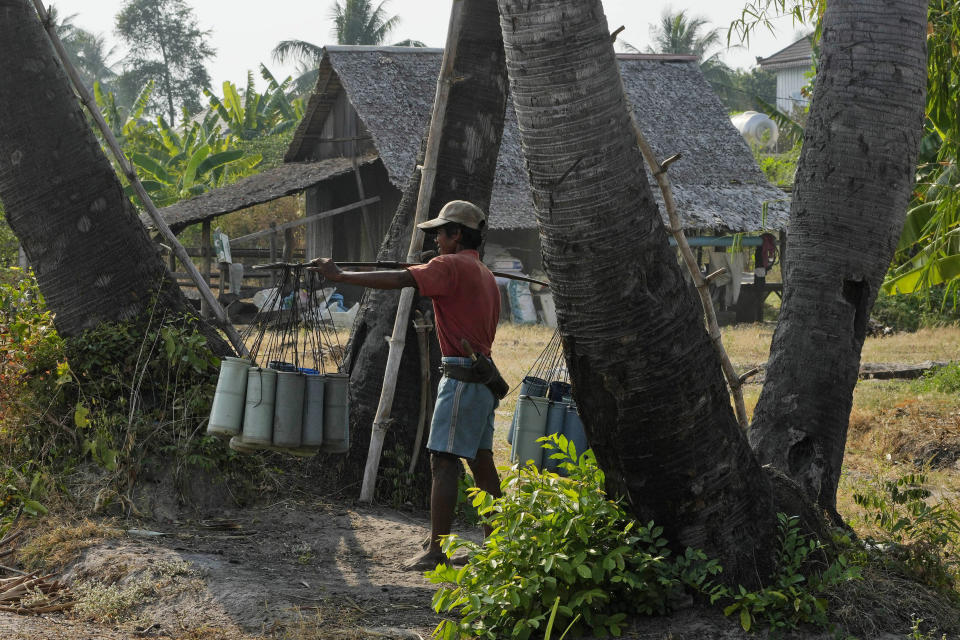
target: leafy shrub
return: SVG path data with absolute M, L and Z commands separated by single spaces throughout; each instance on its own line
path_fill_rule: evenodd
M 798 142 L 792 149 L 783 153 L 768 154 L 755 149 L 754 153 L 755 159 L 769 181 L 780 187 L 792 187 L 800 153 L 801 146 Z
M 812 572 L 804 573 L 804 569 L 810 565 L 811 554 L 824 551 L 824 546 L 818 541 L 800 533 L 799 519 L 780 513 L 778 517 L 778 535 L 777 570 L 770 585 L 755 591 L 747 591 L 742 585 L 737 589 L 720 588 L 715 594 L 715 599 L 723 600 L 732 599 L 732 603 L 724 608 L 724 614 L 730 616 L 739 611 L 739 620 L 744 630 L 749 631 L 761 622 L 774 631 L 796 629 L 802 624 L 812 624 L 822 627 L 828 627 L 827 602 L 823 595 L 829 588 L 848 580 L 860 578 L 860 568 L 850 563 L 845 553 L 838 554 L 834 562 L 822 573 Z
M 64 358 L 64 343 L 55 330 L 51 314 L 46 310 L 43 298 L 31 273 L 12 268 L 5 271 L 3 280 L 0 284 L 0 447 L 6 451 L 24 444 L 29 448 L 44 449 L 43 441 L 18 442 L 23 434 L 19 429 L 36 420 L 56 393 L 55 374 L 58 364 Z
M 954 325 L 960 323 L 960 306 L 957 292 L 948 293 L 943 285 L 929 288 L 915 294 L 905 294 L 893 295 L 880 292 L 870 315 L 874 321 L 898 331 L 912 332 L 922 328 Z
M 912 387 L 914 390 L 921 393 L 934 391 L 942 393 L 960 393 L 960 363 L 954 363 L 940 367 L 936 367 L 925 372 L 923 377 L 913 382 Z
M 16 265 L 19 259 L 18 247 L 20 243 L 7 223 L 2 203 L 0 203 L 0 266 L 9 267 Z
M 37 512 L 36 476 L 57 478 L 72 471 L 77 464 L 89 460 L 103 471 L 104 481 L 97 498 L 99 504 L 119 498 L 122 503 L 143 466 L 154 464 L 173 470 L 175 477 L 187 466 L 233 472 L 244 483 L 253 475 L 229 450 L 201 433 L 216 385 L 218 359 L 211 353 L 193 318 L 157 314 L 120 324 L 104 324 L 66 341 L 57 335 L 34 279 L 23 273 L 10 284 L 0 283 L 0 458 L 5 468 L 18 470 L 7 475 L 0 513 L 0 523 L 22 504 Z
M 603 474 L 590 450 L 577 457 L 574 446 L 560 435 L 542 439 L 569 476 L 564 478 L 532 467 L 514 467 L 502 481 L 504 496 L 498 500 L 475 488 L 471 490 L 474 506 L 493 531 L 482 546 L 452 535 L 445 540 L 444 551 L 467 549 L 471 561 L 460 570 L 442 566 L 427 574 L 434 583 L 453 583 L 439 588 L 432 601 L 437 612 L 459 610 L 460 622 L 443 621 L 434 633 L 442 637 L 528 638 L 542 633 L 551 619 L 561 630 L 581 615 L 574 627 L 585 626 L 602 635 L 619 635 L 628 614 L 661 614 L 668 610 L 671 599 L 681 594 L 685 583 L 704 591 L 710 588 L 709 578 L 720 571 L 715 561 L 709 563 L 701 552 L 688 550 L 683 557 L 672 560 L 660 527 L 651 523 L 642 526 L 633 521 L 617 502 L 606 499 Z
M 869 549 L 881 552 L 876 555 L 889 568 L 936 588 L 950 592 L 956 587 L 960 565 L 957 554 L 960 537 L 960 514 L 947 502 L 928 504 L 932 494 L 925 486 L 928 477 L 921 473 L 909 473 L 895 479 L 879 479 L 876 483 L 864 485 L 854 496 L 854 502 L 864 510 L 863 519 L 875 527 L 878 533 L 865 539 Z

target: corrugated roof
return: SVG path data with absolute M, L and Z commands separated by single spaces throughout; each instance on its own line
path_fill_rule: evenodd
M 720 101 L 712 91 L 692 57 L 632 54 L 618 56 L 628 99 L 637 109 L 637 117 L 646 137 L 661 159 L 680 152 L 684 158 L 671 167 L 670 176 L 677 205 L 685 227 L 731 232 L 784 228 L 788 217 L 787 195 L 769 184 L 755 162 L 745 141 L 731 124 Z M 340 91 L 344 90 L 370 135 L 393 184 L 401 190 L 414 165 L 431 111 L 442 54 L 440 49 L 328 46 L 322 59 L 318 84 L 287 153 L 287 161 L 309 159 L 324 122 Z M 490 212 L 491 229 L 533 229 L 536 224 L 515 112 L 509 102 Z M 650 177 L 651 187 L 663 210 L 659 190 Z
M 760 67 L 766 70 L 774 70 L 799 67 L 810 67 L 813 62 L 813 52 L 811 36 L 806 36 L 789 45 L 783 49 L 765 58 L 757 57 L 757 62 Z
M 320 161 L 303 163 L 288 163 L 242 179 L 234 183 L 166 207 L 160 210 L 161 215 L 174 232 L 178 233 L 188 226 L 235 211 L 297 193 L 332 178 L 354 170 L 352 158 L 332 158 Z M 152 226 L 152 221 L 145 213 L 140 217 L 145 225 Z M 361 158 L 361 165 L 377 161 L 375 157 Z

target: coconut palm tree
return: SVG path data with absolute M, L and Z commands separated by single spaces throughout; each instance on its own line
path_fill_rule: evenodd
M 104 89 L 108 90 L 112 81 L 116 79 L 118 74 L 114 69 L 116 62 L 111 60 L 116 52 L 116 47 L 108 44 L 104 36 L 83 31 L 75 37 L 75 49 L 74 56 L 76 64 L 87 85 L 92 88 L 95 83 L 99 83 Z
M 826 506 L 832 505 L 867 316 L 897 240 L 910 190 L 922 124 L 925 56 L 926 0 L 831 0 L 824 18 L 823 59 L 794 196 L 784 301 L 764 390 L 750 435 L 759 435 L 759 462 L 736 423 L 718 361 L 704 327 L 702 311 L 671 250 L 636 145 L 600 0 L 499 0 L 510 82 L 542 240 L 542 254 L 556 304 L 565 354 L 590 442 L 612 490 L 639 519 L 656 521 L 677 545 L 699 547 L 722 562 L 724 579 L 753 585 L 771 569 L 776 510 L 798 514 L 800 492 L 773 469 L 763 470 L 758 462 L 770 463 Z M 895 88 L 889 85 L 890 68 L 901 74 Z
M 650 34 L 653 44 L 646 49 L 650 53 L 690 55 L 697 56 L 702 73 L 718 95 L 724 95 L 731 84 L 732 70 L 719 59 L 723 42 L 719 29 L 708 29 L 708 21 L 702 17 L 690 17 L 685 10 L 674 12 L 668 8 L 662 14 L 658 24 L 650 26 Z
M 507 99 L 507 79 L 499 16 L 495 3 L 488 0 L 459 0 L 462 6 L 464 28 L 460 31 L 453 76 L 460 78 L 457 91 L 451 93 L 443 120 L 430 215 L 435 216 L 443 204 L 453 199 L 466 199 L 487 210 L 490 201 Z M 351 374 L 351 428 L 357 439 L 349 455 L 322 465 L 332 471 L 337 487 L 347 487 L 361 480 L 370 433 L 379 399 L 389 345 L 380 337 L 392 333 L 399 291 L 372 291 L 360 311 L 348 349 Z M 415 437 L 420 395 L 417 339 L 414 330 L 410 327 L 398 379 L 390 427 L 384 447 L 386 452 L 398 447 L 406 451 Z M 420 171 L 414 171 L 377 257 L 381 260 L 402 260 L 407 253 L 420 183 Z M 413 476 L 417 486 L 409 488 L 418 503 L 425 504 L 430 474 L 419 472 Z M 379 499 L 388 500 L 393 487 L 381 479 L 377 494 Z M 387 466 L 399 464 L 397 457 L 382 460 L 381 478 L 388 475 Z M 433 337 L 432 355 L 439 357 L 439 348 Z M 427 470 L 426 455 L 421 455 L 421 471 Z M 430 309 L 430 302 L 424 298 L 425 310 Z
M 55 313 L 55 326 L 63 336 L 74 336 L 101 323 L 135 319 L 150 308 L 152 299 L 173 313 L 189 313 L 190 307 L 161 259 L 157 244 L 151 241 L 86 119 L 78 116 L 81 108 L 32 5 L 28 0 L 15 0 L 4 5 L 4 18 L 0 22 L 0 60 L 30 59 L 32 64 L 0 64 L 0 193 L 8 222 L 25 250 L 49 308 Z M 210 345 L 222 356 L 233 352 L 220 338 L 213 338 Z
M 333 33 L 339 45 L 382 45 L 389 33 L 401 22 L 398 15 L 386 17 L 385 6 L 389 0 L 383 0 L 376 6 L 369 0 L 335 0 L 330 15 L 334 23 Z M 309 90 L 316 81 L 316 69 L 322 56 L 323 46 L 302 40 L 283 40 L 272 51 L 274 59 L 281 64 L 289 60 L 298 61 L 298 73 L 295 83 L 300 92 Z M 394 46 L 426 46 L 420 41 L 408 39 L 394 44 Z

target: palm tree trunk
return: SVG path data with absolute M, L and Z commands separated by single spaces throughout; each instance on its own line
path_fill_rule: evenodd
M 927 3 L 923 0 L 838 0 L 829 2 L 823 20 L 820 66 L 795 183 L 789 230 L 790 249 L 785 266 L 784 299 L 771 349 L 767 378 L 755 414 L 749 438 L 762 462 L 774 465 L 804 488 L 824 509 L 834 510 L 851 406 L 869 314 L 897 244 L 914 181 L 915 165 L 923 123 L 926 74 L 924 43 Z
M 6 209 L 8 222 L 23 245 L 50 309 L 54 311 L 56 328 L 63 336 L 73 336 L 104 322 L 136 319 L 156 295 L 167 309 L 186 312 L 190 308 L 162 261 L 156 245 L 150 240 L 92 132 L 29 0 L 10 0 L 0 5 L 0 98 L 0 196 Z M 210 329 L 211 346 L 221 355 L 233 354 L 232 350 Z
M 772 484 L 759 467 L 734 417 L 720 365 L 704 327 L 702 310 L 679 268 L 644 174 L 643 163 L 632 130 L 609 32 L 599 0 L 499 0 L 509 76 L 541 234 L 542 250 L 556 304 L 565 353 L 588 436 L 612 492 L 625 498 L 627 507 L 642 520 L 654 519 L 677 545 L 698 547 L 721 559 L 726 579 L 752 584 L 771 564 L 769 547 L 774 525 Z
M 494 0 L 457 0 L 464 3 L 464 24 L 470 27 L 461 31 L 454 68 L 456 77 L 461 79 L 451 90 L 441 137 L 435 186 L 430 208 L 432 218 L 446 202 L 455 199 L 468 200 L 488 209 L 501 138 L 507 97 L 507 82 L 498 11 Z M 355 491 L 360 485 L 369 444 L 370 430 L 378 404 L 388 349 L 385 337 L 391 334 L 399 297 L 398 291 L 371 291 L 361 311 L 348 350 L 351 379 L 351 445 L 349 455 L 341 461 L 320 459 L 316 472 L 324 485 Z M 420 368 L 416 332 L 409 326 L 391 414 L 391 426 L 386 435 L 375 500 L 390 502 L 409 502 L 426 507 L 430 484 L 428 456 L 421 454 L 414 478 L 401 482 L 416 435 L 420 406 Z M 414 171 L 377 259 L 405 261 L 416 206 L 420 172 Z M 432 372 L 439 368 L 439 347 L 434 333 L 431 342 Z M 423 298 L 416 300 L 413 308 L 432 312 L 431 300 Z M 435 395 L 438 378 L 433 376 L 431 393 Z

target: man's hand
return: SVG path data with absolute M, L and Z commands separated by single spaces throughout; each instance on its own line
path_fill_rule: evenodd
M 331 258 L 317 258 L 309 263 L 308 270 L 319 272 L 326 280 L 336 282 L 341 281 L 343 272 Z

